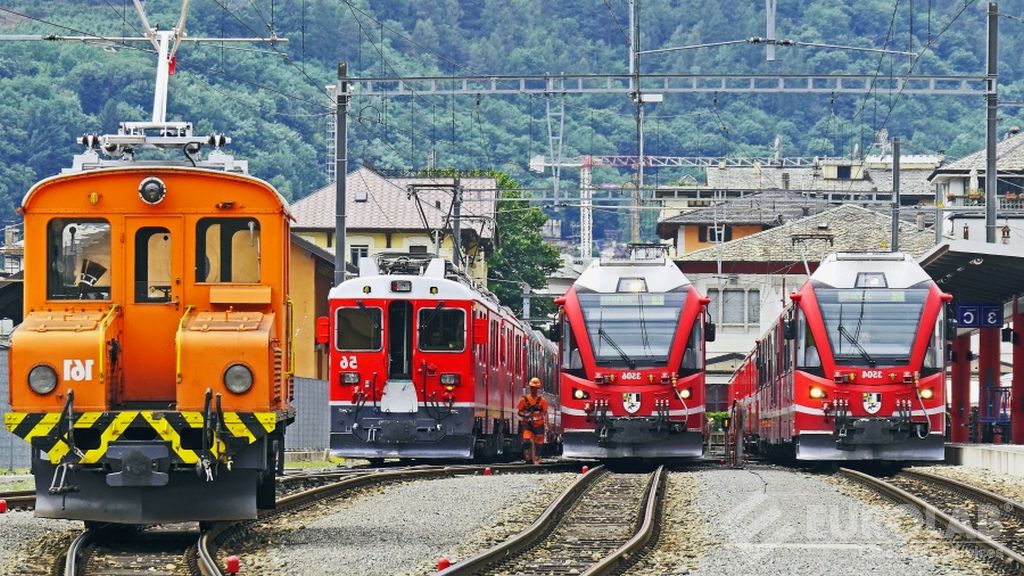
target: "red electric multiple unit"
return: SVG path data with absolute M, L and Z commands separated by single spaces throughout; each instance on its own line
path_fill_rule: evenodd
M 619 458 L 698 457 L 702 455 L 705 402 L 705 338 L 714 339 L 714 324 L 703 325 L 704 309 L 709 300 L 701 296 L 664 252 L 662 245 L 633 245 L 629 257 L 594 261 L 560 300 L 561 367 L 560 394 L 565 456 L 581 458 Z
M 828 255 L 810 279 L 790 297 L 792 302 L 760 340 L 730 381 L 734 431 L 742 435 L 751 451 L 794 454 L 799 460 L 943 460 L 944 454 L 945 408 L 943 310 L 951 295 L 943 293 L 912 257 L 897 253 L 839 254 Z
M 360 275 L 333 288 L 329 297 L 329 316 L 318 322 L 318 341 L 330 347 L 331 452 L 338 456 L 377 459 L 387 458 L 513 458 L 521 455 L 516 404 L 530 378 L 541 377 L 549 406 L 548 447 L 556 448 L 561 439 L 555 377 L 556 346 L 498 302 L 496 297 L 443 259 L 404 253 L 379 255 L 361 260 Z

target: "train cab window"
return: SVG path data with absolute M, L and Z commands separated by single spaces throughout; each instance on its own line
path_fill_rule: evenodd
M 172 240 L 168 229 L 161 227 L 145 227 L 137 230 L 135 241 L 134 270 L 134 298 L 136 303 L 154 303 L 169 302 L 171 298 L 171 272 Z
M 360 307 L 346 307 L 337 309 L 336 316 L 336 330 L 335 337 L 337 349 L 349 351 L 373 351 L 380 350 L 382 346 L 382 340 L 381 319 L 382 313 L 380 308 Z
M 571 325 L 568 321 L 567 315 L 562 314 L 562 350 L 563 354 L 562 363 L 562 368 L 575 375 L 584 376 L 582 358 L 578 347 L 578 343 L 573 333 Z
M 111 283 L 111 231 L 109 222 L 101 220 L 54 219 L 49 222 L 47 232 L 47 295 L 50 300 L 109 300 Z
M 808 326 L 804 316 L 800 315 L 797 324 L 797 355 L 796 362 L 798 368 L 812 369 L 821 368 L 821 362 L 817 345 L 813 335 Z
M 259 222 L 252 218 L 204 218 L 197 223 L 196 264 L 196 283 L 253 283 L 260 281 L 260 229 Z
M 420 351 L 445 352 L 462 352 L 465 348 L 465 338 L 466 332 L 465 313 L 462 309 L 439 308 L 430 307 L 419 310 L 418 321 L 419 347 Z
M 701 353 L 700 345 L 702 340 L 702 323 L 699 318 L 694 323 L 683 354 L 681 369 L 684 373 L 697 371 L 703 369 L 703 356 Z

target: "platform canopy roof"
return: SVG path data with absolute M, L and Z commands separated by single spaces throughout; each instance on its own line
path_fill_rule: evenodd
M 953 294 L 955 302 L 969 304 L 1004 304 L 1015 296 L 1024 294 L 1024 251 L 1020 246 L 997 244 L 966 240 L 957 240 L 941 243 L 919 258 L 919 262 L 943 291 Z

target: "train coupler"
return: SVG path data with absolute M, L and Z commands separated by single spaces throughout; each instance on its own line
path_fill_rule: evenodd
M 80 490 L 79 486 L 76 479 L 76 464 L 69 462 L 63 462 L 56 467 L 48 492 L 52 495 L 65 495 L 72 492 L 76 492 Z

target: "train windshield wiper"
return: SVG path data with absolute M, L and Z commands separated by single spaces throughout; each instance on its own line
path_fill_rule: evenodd
M 366 317 L 371 322 L 373 326 L 375 331 L 379 331 L 381 328 L 376 316 L 370 313 L 365 305 L 361 299 L 356 302 L 358 308 Z
M 850 332 L 840 323 L 837 328 L 838 333 L 843 337 L 845 337 L 849 342 L 855 346 L 865 361 L 867 361 L 870 367 L 874 368 L 877 363 Z
M 635 363 L 625 352 L 612 338 L 603 328 L 599 328 L 597 332 L 599 337 L 603 338 L 615 349 L 622 359 L 622 360 L 626 362 L 631 370 L 635 369 Z

